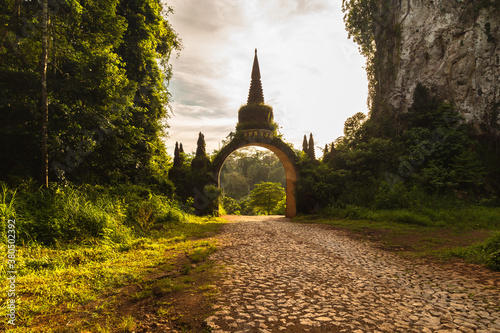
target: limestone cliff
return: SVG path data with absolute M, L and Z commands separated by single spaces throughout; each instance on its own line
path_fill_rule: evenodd
M 377 23 L 381 26 L 375 30 L 375 41 L 377 49 L 375 59 L 375 76 L 379 82 L 376 101 L 383 102 L 384 107 L 374 107 L 372 116 L 379 116 L 376 112 L 390 112 L 395 116 L 407 110 L 412 103 L 413 91 L 419 82 L 430 88 L 439 99 L 451 101 L 468 121 L 478 125 L 500 121 L 498 114 L 500 102 L 500 8 L 493 0 L 492 5 L 482 6 L 479 0 L 394 0 L 391 6 L 391 29 L 386 29 L 389 25 L 386 21 Z

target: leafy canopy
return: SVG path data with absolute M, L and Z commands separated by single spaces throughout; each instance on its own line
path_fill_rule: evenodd
M 262 182 L 255 185 L 254 189 L 250 192 L 250 204 L 256 209 L 264 212 L 268 214 L 272 213 L 285 198 L 285 191 L 280 183 L 266 182 Z

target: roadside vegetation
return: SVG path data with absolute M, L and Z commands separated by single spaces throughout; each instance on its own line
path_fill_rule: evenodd
M 401 116 L 399 129 L 381 121 L 374 121 L 359 112 L 345 122 L 344 135 L 325 148 L 323 158 L 318 161 L 304 150 L 299 161 L 300 176 L 297 185 L 297 199 L 300 213 L 318 215 L 325 219 L 332 219 L 331 224 L 357 230 L 375 230 L 380 237 L 384 229 L 384 241 L 389 244 L 399 237 L 399 243 L 395 247 L 411 249 L 422 247 L 425 253 L 442 258 L 460 258 L 485 265 L 495 270 L 500 270 L 500 213 L 499 202 L 500 186 L 499 171 L 500 159 L 498 138 L 486 134 L 478 135 L 448 103 L 437 100 L 424 85 L 418 85 L 415 91 L 413 107 L 407 113 Z M 426 246 L 418 240 L 421 236 L 428 239 Z M 418 244 L 412 242 L 412 233 Z M 406 243 L 400 235 L 406 235 Z M 462 239 L 454 245 L 454 240 Z M 439 249 L 439 253 L 429 253 Z
M 214 274 L 214 266 L 205 259 L 217 249 L 217 242 L 212 237 L 222 223 L 221 219 L 197 217 L 185 213 L 170 199 L 141 186 L 126 185 L 114 187 L 86 186 L 72 186 L 34 189 L 31 184 L 15 189 L 3 185 L 0 195 L 0 213 L 3 240 L 5 239 L 7 220 L 16 220 L 16 288 L 17 300 L 15 329 L 3 322 L 3 328 L 13 332 L 101 332 L 130 331 L 148 323 L 143 313 L 133 311 L 138 303 L 167 328 L 196 330 L 210 310 L 205 304 L 215 290 L 210 281 Z M 175 297 L 190 292 L 199 294 L 199 308 L 192 313 L 183 308 L 176 309 Z M 2 317 L 7 314 L 6 299 L 7 294 L 4 289 L 0 297 Z M 3 264 L 0 278 L 6 282 L 9 269 Z M 7 254 L 7 245 L 2 241 L 0 252 Z
M 461 258 L 499 270 L 500 262 L 499 226 L 500 222 L 500 122 L 498 104 L 486 111 L 483 118 L 474 120 L 474 125 L 467 124 L 450 102 L 437 98 L 429 88 L 416 81 L 412 107 L 408 110 L 392 110 L 384 98 L 387 94 L 386 81 L 397 77 L 398 65 L 387 58 L 387 50 L 397 50 L 401 36 L 399 23 L 394 18 L 390 0 L 342 0 L 344 21 L 349 37 L 358 44 L 361 53 L 366 59 L 370 116 L 358 112 L 346 121 L 343 136 L 326 148 L 323 160 L 314 162 L 303 157 L 301 177 L 298 188 L 302 214 L 319 214 L 327 218 L 337 218 L 333 223 L 356 229 L 377 230 L 389 229 L 386 234 L 407 234 L 406 242 L 400 237 L 400 248 L 412 246 L 410 236 L 429 238 L 428 250 L 442 248 L 438 256 L 445 259 Z M 499 1 L 483 0 L 470 5 L 473 11 L 498 8 Z M 482 237 L 473 237 L 467 242 L 458 242 L 455 247 L 452 240 L 478 234 L 482 233 Z
M 219 271 L 207 257 L 219 246 L 214 236 L 225 221 L 212 216 L 220 202 L 228 214 L 284 214 L 285 172 L 278 158 L 268 151 L 236 152 L 227 159 L 221 174 L 222 191 L 213 178 L 211 156 L 207 153 L 204 135 L 199 132 L 196 153 L 187 153 L 177 143 L 172 160 L 165 147 L 170 95 L 167 86 L 172 75 L 169 56 L 182 48 L 181 41 L 167 19 L 173 10 L 158 0 L 128 1 L 51 1 L 49 13 L 39 7 L 49 1 L 13 1 L 0 6 L 0 23 L 3 27 L 0 49 L 0 137 L 3 143 L 0 152 L 0 254 L 15 261 L 14 269 L 3 259 L 0 280 L 9 281 L 15 268 L 15 283 L 2 284 L 0 315 L 5 318 L 10 311 L 7 300 L 15 300 L 15 326 L 1 321 L 0 330 L 10 332 L 130 332 L 151 327 L 158 331 L 204 331 L 203 321 L 212 311 L 208 303 L 216 291 L 212 282 Z M 329 223 L 381 241 L 386 248 L 444 258 L 462 258 L 500 270 L 500 168 L 498 110 L 491 110 L 491 125 L 482 129 L 481 136 L 465 123 L 450 104 L 435 99 L 423 85 L 416 86 L 413 109 L 396 121 L 384 119 L 373 120 L 360 113 L 346 120 L 343 136 L 325 147 L 322 159 L 316 159 L 313 135 L 304 139 L 303 152 L 297 151 L 299 174 L 296 190 L 298 209 L 303 215 L 296 220 Z M 51 43 L 47 61 L 40 61 L 43 40 Z M 41 120 L 40 100 L 48 107 L 48 118 Z M 49 30 L 35 28 L 42 14 Z M 351 31 L 351 35 L 369 42 L 368 36 Z
M 472 263 L 483 265 L 491 269 L 500 271 L 500 208 L 476 206 L 457 206 L 453 208 L 449 206 L 440 208 L 418 207 L 411 209 L 372 209 L 356 206 L 349 206 L 345 208 L 329 208 L 316 215 L 303 215 L 294 219 L 298 222 L 327 224 L 335 228 L 346 230 L 355 237 L 371 241 L 385 250 L 393 251 L 411 258 L 430 258 L 440 261 L 451 261 L 459 259 Z

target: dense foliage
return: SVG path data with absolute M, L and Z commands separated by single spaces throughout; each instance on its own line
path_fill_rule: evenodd
M 231 154 L 226 160 L 222 169 L 221 176 L 221 187 L 225 196 L 231 197 L 237 200 L 240 200 L 249 195 L 255 185 L 262 182 L 279 182 L 283 188 L 286 183 L 284 169 L 277 156 L 273 153 L 267 150 L 245 149 L 241 149 Z
M 135 1 L 108 0 L 104 1 L 58 1 L 50 1 L 48 85 L 49 103 L 49 130 L 48 149 L 51 181 L 67 181 L 75 183 L 95 183 L 130 182 L 163 184 L 166 178 L 165 164 L 169 161 L 162 141 L 164 121 L 167 115 L 168 92 L 165 85 L 171 74 L 168 62 L 171 52 L 179 47 L 179 40 L 164 16 L 170 11 L 157 0 Z M 0 179 L 12 183 L 24 178 L 39 179 L 40 169 L 40 81 L 39 62 L 41 50 L 40 7 L 37 1 L 12 1 L 3 2 L 0 6 L 1 39 L 0 50 L 0 140 L 2 147 L 0 154 Z
M 285 191 L 280 183 L 266 182 L 262 182 L 255 185 L 250 194 L 250 205 L 258 212 L 262 212 L 268 215 L 272 213 L 278 213 L 283 214 L 279 210 L 283 210 L 285 202 Z
M 107 241 L 113 243 L 126 243 L 135 237 L 143 235 L 150 232 L 152 228 L 162 225 L 170 225 L 185 221 L 189 218 L 173 200 L 148 187 L 136 185 L 120 185 L 112 187 L 96 185 L 69 186 L 62 188 L 55 186 L 48 188 L 40 187 L 32 182 L 26 182 L 15 190 L 3 184 L 0 193 L 0 218 L 2 239 L 6 239 L 5 234 L 8 220 L 17 220 L 16 232 L 19 245 L 60 245 L 83 242 L 93 239 Z
M 253 191 L 260 183 L 268 183 L 279 184 L 279 188 L 284 188 L 286 183 L 284 168 L 277 156 L 269 150 L 258 150 L 251 148 L 234 151 L 226 160 L 221 171 L 220 177 L 223 194 L 222 203 L 226 213 L 231 214 L 253 215 L 266 212 L 252 198 Z M 278 213 L 282 214 L 284 211 L 284 202 L 280 205 L 268 210 L 269 213 Z
M 297 187 L 298 210 L 307 214 L 329 206 L 344 207 L 351 205 L 376 208 L 408 208 L 428 204 L 438 197 L 440 202 L 460 201 L 497 203 L 497 198 L 500 188 L 495 176 L 490 173 L 488 155 L 482 152 L 488 149 L 475 140 L 472 129 L 467 125 L 451 105 L 438 101 L 432 97 L 427 88 L 420 84 L 415 91 L 413 106 L 403 118 L 404 129 L 399 136 L 373 135 L 372 127 L 377 125 L 371 120 L 365 120 L 364 114 L 357 114 L 346 121 L 344 130 L 345 136 L 335 142 L 330 152 L 324 156 L 320 164 L 304 154 L 299 164 L 300 175 Z

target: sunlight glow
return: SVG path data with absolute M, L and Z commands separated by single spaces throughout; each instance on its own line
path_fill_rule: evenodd
M 211 1 L 173 0 L 167 3 L 174 8 L 174 14 L 168 18 L 182 39 L 184 47 L 179 58 L 173 60 L 173 78 L 170 85 L 174 115 L 169 121 L 170 128 L 167 146 L 172 153 L 176 140 L 182 142 L 187 152 L 195 150 L 197 134 L 201 130 L 205 135 L 208 153 L 218 148 L 221 141 L 235 128 L 238 108 L 246 102 L 253 59 L 253 50 L 257 47 L 266 103 L 273 107 L 275 118 L 286 141 L 300 150 L 303 136 L 312 132 L 318 147 L 322 147 L 342 135 L 344 120 L 358 112 L 366 113 L 367 85 L 366 75 L 363 68 L 365 60 L 357 51 L 356 45 L 347 37 L 339 4 L 333 4 L 326 0 L 294 1 L 270 0 L 215 0 Z

